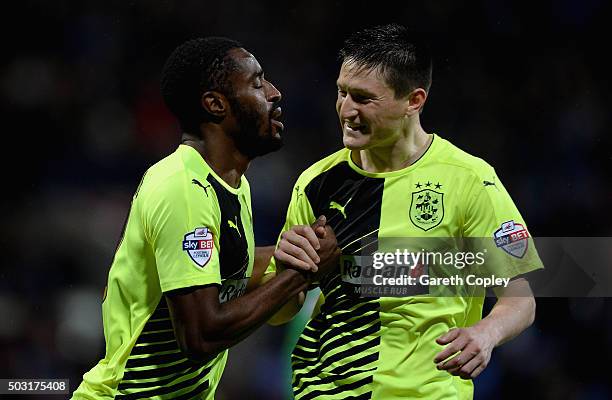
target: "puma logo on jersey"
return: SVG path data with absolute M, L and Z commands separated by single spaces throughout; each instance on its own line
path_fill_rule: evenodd
M 346 220 L 347 217 L 345 212 L 345 208 L 351 200 L 353 198 L 351 198 L 346 202 L 347 203 L 343 206 L 338 203 L 334 201 L 331 201 L 329 205 L 329 209 L 335 209 L 339 211 Z
M 483 183 L 485 187 L 488 186 L 496 186 L 494 182 L 492 182 L 484 180 Z
M 297 185 L 294 189 L 296 197 L 296 199 L 298 199 L 305 193 L 301 192 L 300 191 L 300 187 L 298 186 Z
M 205 186 L 196 179 L 192 179 L 192 184 L 194 184 L 201 187 L 204 191 L 207 197 L 208 197 L 207 187 L 208 188 L 210 187 L 210 185 L 207 185 Z
M 231 220 L 228 220 L 227 222 L 230 227 L 231 228 L 235 229 L 238 233 L 241 238 L 241 235 L 239 229 L 237 225 L 237 217 L 235 217 L 235 222 Z

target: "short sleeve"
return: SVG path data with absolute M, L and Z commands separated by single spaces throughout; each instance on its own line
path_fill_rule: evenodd
M 511 278 L 543 267 L 532 238 L 523 219 L 511 198 L 492 167 L 486 165 L 476 176 L 467 193 L 463 235 L 474 252 L 484 251 L 485 268 L 480 273 L 494 274 L 499 277 Z
M 147 236 L 153 250 L 161 289 L 165 292 L 185 287 L 221 283 L 219 255 L 219 240 L 220 212 L 215 194 L 210 186 L 207 190 L 201 186 L 190 184 L 178 173 L 162 183 L 144 199 L 142 215 Z
M 316 219 L 312 207 L 304 191 L 305 187 L 298 181 L 293 188 L 292 195 L 288 209 L 285 222 L 281 231 L 281 233 L 296 225 L 311 225 Z M 274 257 L 272 257 L 269 265 L 265 272 L 266 273 L 276 272 L 276 266 Z M 280 234 L 277 243 L 280 241 Z

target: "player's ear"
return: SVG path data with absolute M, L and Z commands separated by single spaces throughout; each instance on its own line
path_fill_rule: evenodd
M 228 108 L 228 104 L 227 99 L 223 95 L 218 92 L 214 91 L 208 91 L 203 93 L 201 99 L 201 104 L 204 109 L 210 114 L 214 116 L 222 119 L 226 115 Z
M 417 88 L 408 94 L 406 98 L 407 99 L 406 103 L 405 116 L 411 116 L 420 113 L 425 103 L 427 96 L 427 92 L 421 88 Z

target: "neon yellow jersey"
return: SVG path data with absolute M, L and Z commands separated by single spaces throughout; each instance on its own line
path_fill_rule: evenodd
M 229 186 L 215 174 L 196 150 L 183 144 L 176 151 L 150 168 L 146 173 L 134 197 L 124 231 L 109 272 L 108 281 L 102 306 L 106 349 L 106 355 L 95 367 L 84 375 L 83 381 L 74 394 L 74 399 L 129 399 L 136 398 L 159 399 L 212 399 L 226 363 L 227 351 L 223 351 L 208 363 L 199 363 L 187 360 L 178 348 L 164 293 L 181 288 L 204 285 L 220 285 L 220 302 L 225 302 L 243 294 L 253 269 L 254 251 L 250 189 L 245 176 L 237 190 Z
M 452 328 L 470 326 L 482 318 L 483 295 L 459 297 L 439 297 L 424 295 L 405 297 L 361 297 L 350 293 L 354 269 L 350 259 L 363 255 L 366 247 L 380 243 L 385 238 L 490 238 L 493 247 L 507 236 L 504 232 L 522 232 L 523 237 L 528 236 L 524 221 L 491 166 L 482 160 L 466 153 L 435 134 L 431 145 L 420 159 L 405 169 L 384 173 L 368 173 L 354 164 L 348 149 L 343 149 L 318 162 L 305 171 L 296 182 L 283 231 L 297 224 L 311 224 L 317 216 L 324 214 L 335 231 L 342 254 L 340 269 L 320 282 L 324 302 L 305 328 L 292 354 L 293 386 L 295 399 L 368 399 L 385 400 L 414 398 L 429 399 L 470 399 L 473 395 L 473 384 L 436 368 L 433 358 L 444 348 L 434 341 Z M 543 267 L 534 246 L 526 241 L 514 243 L 513 254 L 499 250 L 493 263 L 503 265 L 497 272 L 505 277 L 513 277 Z M 276 269 L 273 261 L 268 271 Z

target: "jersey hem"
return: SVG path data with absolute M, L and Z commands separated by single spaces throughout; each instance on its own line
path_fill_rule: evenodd
M 161 285 L 161 289 L 162 293 L 165 293 L 174 290 L 179 289 L 196 286 L 213 285 L 217 285 L 221 286 L 221 282 L 217 280 L 196 281 L 192 280 L 181 280 L 179 281 L 172 281 L 168 283 Z

